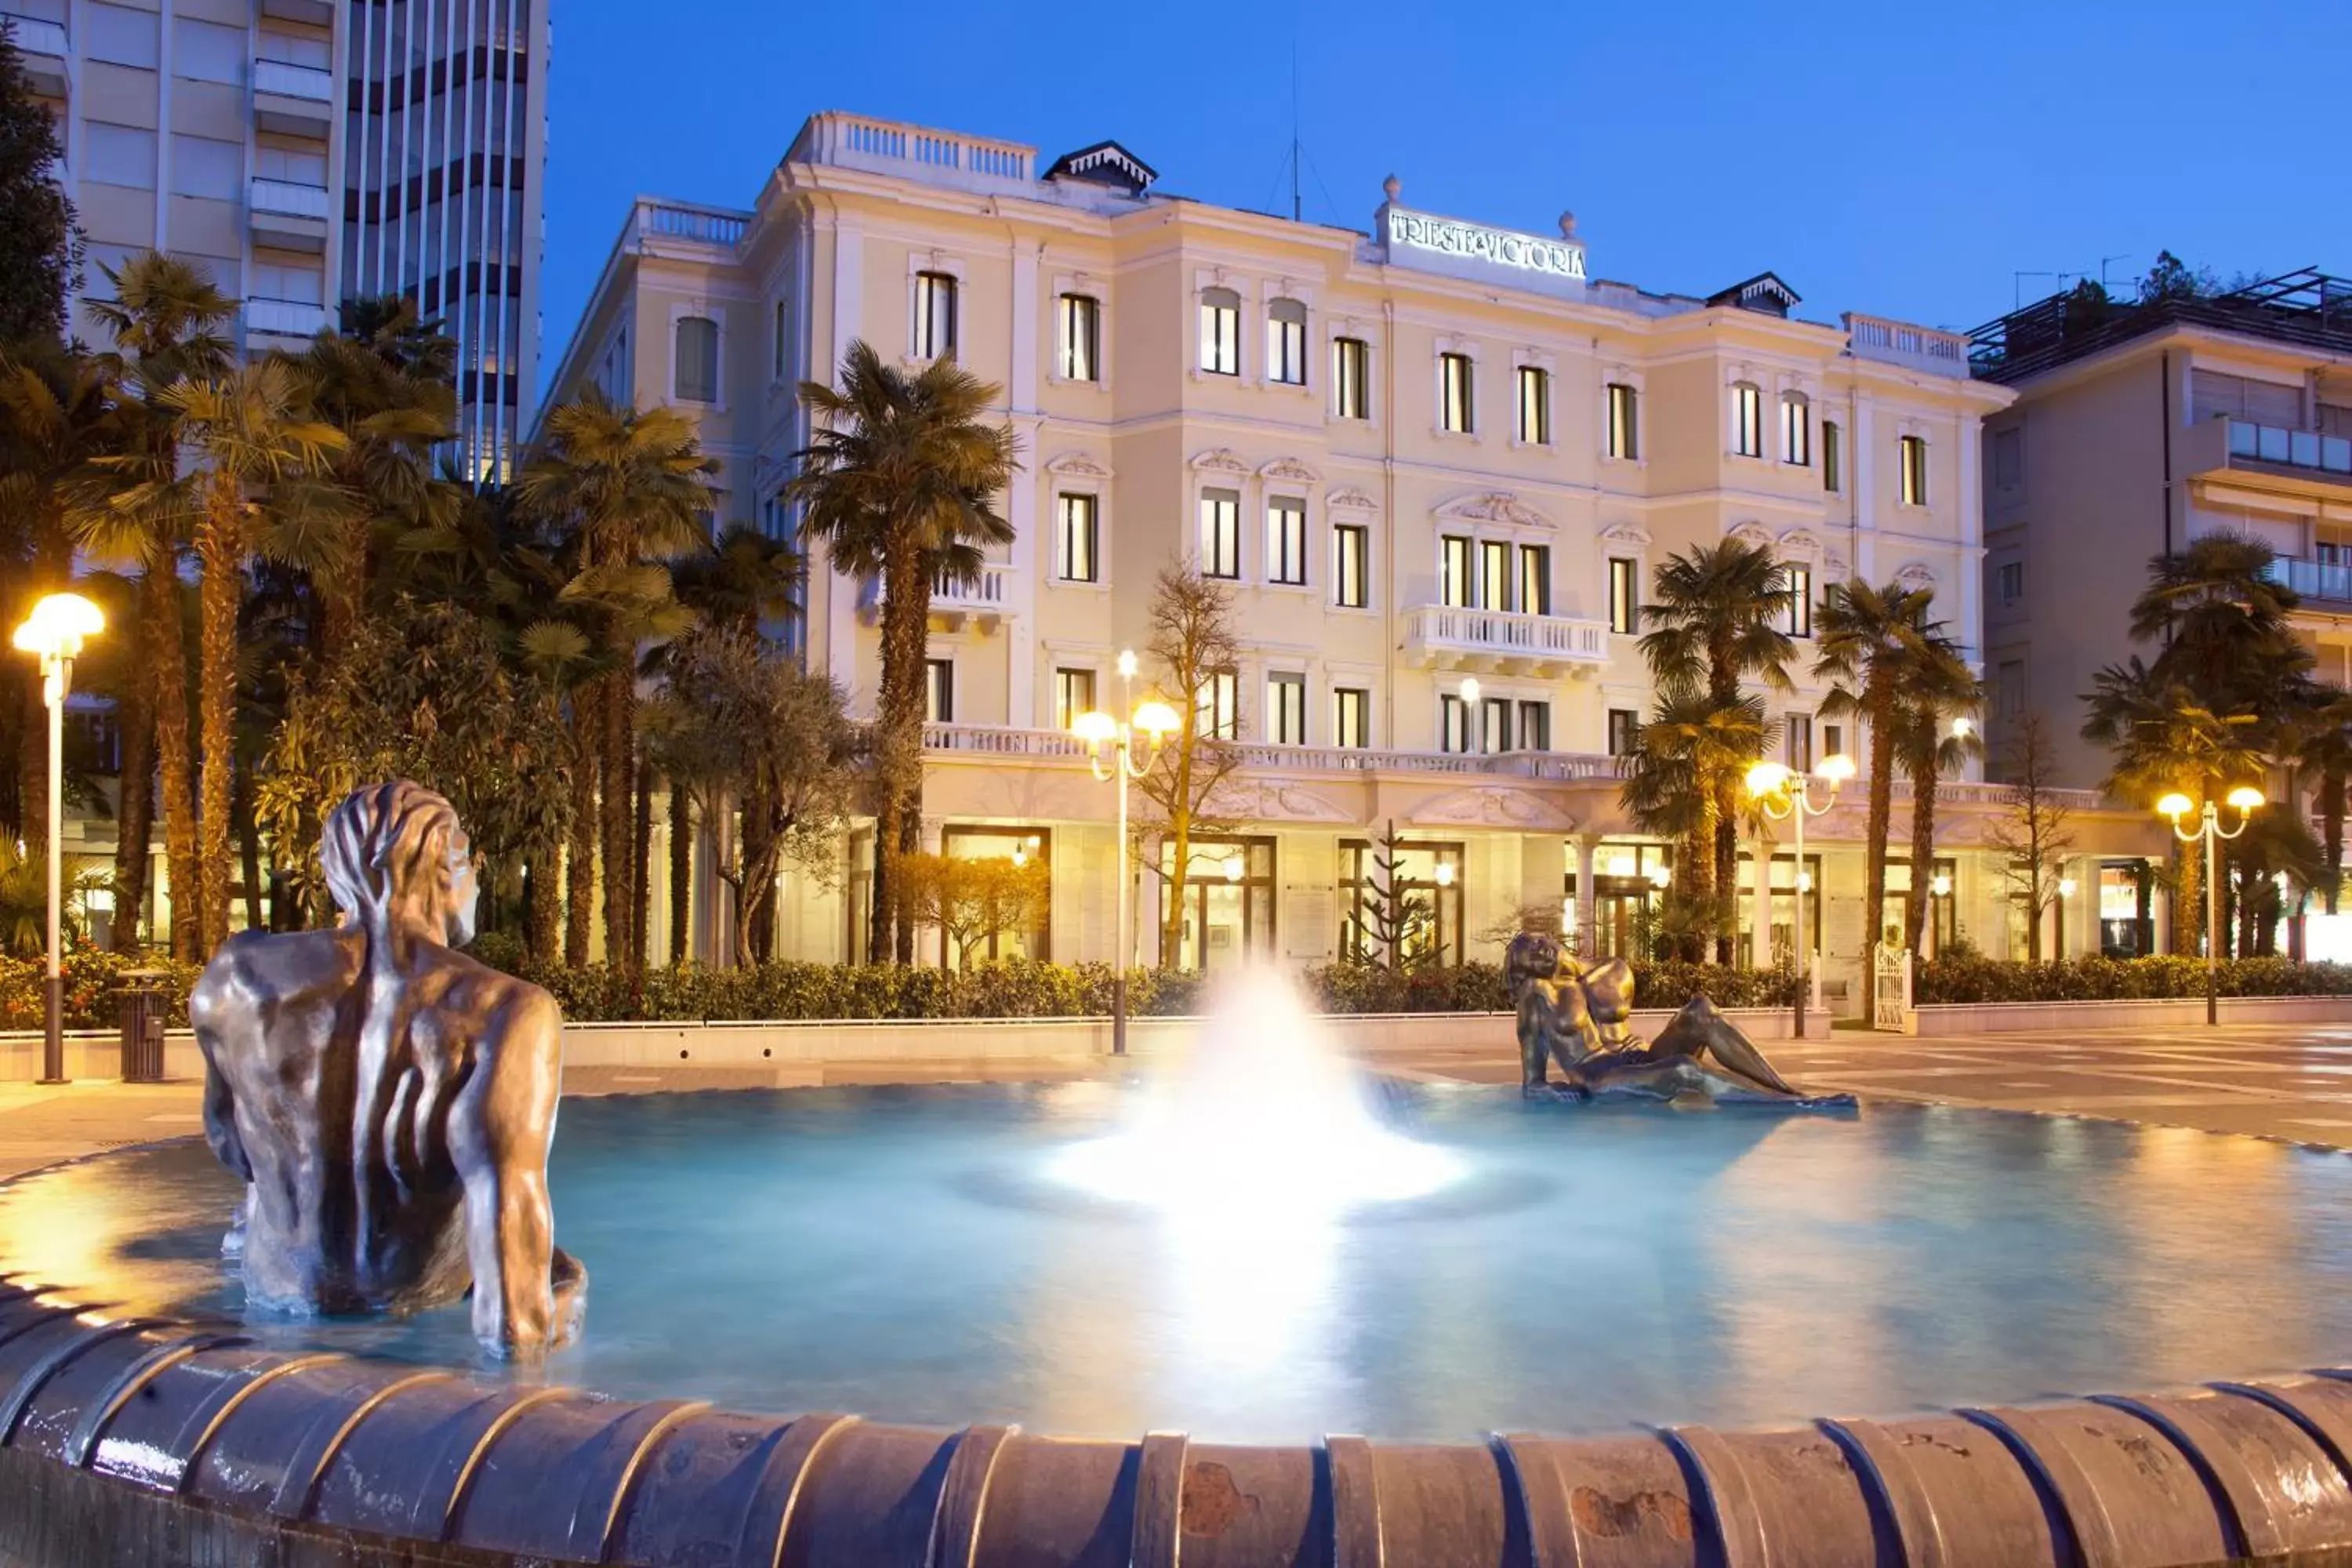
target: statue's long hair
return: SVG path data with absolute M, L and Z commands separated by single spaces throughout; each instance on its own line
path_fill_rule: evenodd
M 444 796 L 413 783 L 399 781 L 356 789 L 333 809 L 324 827 L 320 856 L 331 895 L 347 921 L 379 938 L 415 922 L 425 924 L 435 940 L 441 940 L 457 897 L 453 880 L 453 847 L 463 835 L 455 810 Z

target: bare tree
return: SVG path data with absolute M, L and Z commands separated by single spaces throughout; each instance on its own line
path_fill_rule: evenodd
M 2061 800 L 2054 784 L 2055 759 L 2041 713 L 2029 710 L 2021 721 L 2016 736 L 2003 748 L 2003 771 L 2015 792 L 2007 814 L 1986 835 L 1990 847 L 2005 856 L 2006 877 L 2012 899 L 2029 910 L 2028 958 L 2034 963 L 2042 962 L 2043 916 L 2061 895 L 2063 858 L 2076 842 L 2070 826 L 2071 809 Z
M 1049 873 L 1044 861 L 1009 857 L 968 857 L 919 853 L 901 858 L 902 892 L 908 920 L 937 926 L 949 938 L 958 970 L 969 970 L 976 958 L 992 952 L 1004 936 L 1030 931 L 1042 921 L 1049 895 Z
M 1434 955 L 1435 913 L 1428 895 L 1413 889 L 1401 865 L 1406 847 L 1391 818 L 1371 844 L 1359 916 L 1349 932 L 1349 957 L 1356 962 L 1382 964 L 1394 972 L 1415 966 Z
M 1239 639 L 1234 628 L 1231 591 L 1179 558 L 1160 568 L 1149 613 L 1150 636 L 1145 648 L 1172 689 L 1171 699 L 1182 721 L 1138 786 L 1148 804 L 1137 821 L 1139 845 L 1162 844 L 1171 851 L 1164 865 L 1155 854 L 1138 857 L 1167 884 L 1161 938 L 1161 963 L 1173 966 L 1181 950 L 1185 893 L 1194 837 L 1230 832 L 1239 824 L 1217 815 L 1213 797 L 1239 768 Z

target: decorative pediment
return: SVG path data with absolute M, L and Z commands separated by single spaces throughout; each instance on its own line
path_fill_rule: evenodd
M 1803 563 L 1817 562 L 1822 556 L 1823 549 L 1820 537 L 1810 529 L 1797 525 L 1783 531 L 1777 542 L 1777 553 L 1781 560 Z
M 1491 784 L 1459 789 L 1424 800 L 1408 815 L 1408 821 L 1418 826 L 1481 826 L 1563 832 L 1575 830 L 1580 824 L 1575 815 L 1545 795 L 1529 788 Z
M 1769 531 L 1760 522 L 1754 520 L 1748 520 L 1735 524 L 1727 530 L 1727 537 L 1753 547 L 1769 551 L 1773 550 L 1777 542 Z
M 1914 561 L 1904 564 L 1895 574 L 1895 582 L 1904 589 L 1914 592 L 1924 591 L 1932 592 L 1938 586 L 1938 580 L 1934 571 L 1923 562 Z
M 1350 510 L 1377 512 L 1379 509 L 1378 501 L 1360 488 L 1349 485 L 1335 486 L 1326 493 L 1325 503 L 1328 508 L 1340 510 Z
M 1203 814 L 1231 821 L 1249 822 L 1288 821 L 1354 825 L 1355 816 L 1317 791 L 1286 781 L 1229 776 L 1212 790 L 1203 805 Z
M 1321 475 L 1295 457 L 1281 457 L 1265 464 L 1258 471 L 1260 478 L 1265 479 L 1304 484 L 1319 483 Z
M 1045 465 L 1047 472 L 1061 478 L 1097 479 L 1107 479 L 1112 477 L 1112 470 L 1085 451 L 1071 451 L 1055 458 Z
M 1222 447 L 1205 449 L 1190 459 L 1190 467 L 1195 470 L 1221 473 L 1245 478 L 1253 473 L 1252 468 L 1230 448 Z
M 1440 506 L 1434 513 L 1439 519 L 1451 521 L 1486 522 L 1511 527 L 1556 531 L 1556 525 L 1551 520 L 1520 500 L 1513 491 L 1495 490 L 1462 497 Z
M 1620 521 L 1601 530 L 1598 537 L 1605 544 L 1613 545 L 1639 552 L 1647 551 L 1654 543 L 1653 536 L 1636 522 Z
M 1832 551 L 1827 554 L 1823 563 L 1823 570 L 1826 576 L 1833 581 L 1845 581 L 1851 574 L 1850 562 L 1842 553 Z

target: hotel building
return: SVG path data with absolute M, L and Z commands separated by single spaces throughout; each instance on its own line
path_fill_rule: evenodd
M 86 292 L 108 288 L 100 268 L 152 247 L 197 262 L 240 307 L 236 331 L 246 350 L 299 349 L 348 298 L 403 292 L 459 342 L 460 432 L 449 456 L 469 476 L 503 475 L 535 394 L 548 0 L 0 0 L 37 89 L 52 99 L 67 154 L 59 174 L 89 237 Z M 68 330 L 89 341 L 101 338 L 77 300 Z
M 1768 271 L 1708 294 L 1660 293 L 1593 277 L 1573 217 L 1548 235 L 1509 232 L 1415 207 L 1393 179 L 1363 233 L 1163 195 L 1152 166 L 1111 141 L 1045 162 L 1029 146 L 829 112 L 811 119 L 747 210 L 639 200 L 551 382 L 551 405 L 585 390 L 691 411 L 715 458 L 720 520 L 792 531 L 775 492 L 809 433 L 795 384 L 829 377 L 853 339 L 910 368 L 947 353 L 1002 388 L 1023 463 L 1003 503 L 1017 536 L 973 584 L 934 599 L 925 839 L 955 855 L 1042 854 L 1051 866 L 1051 915 L 1019 945 L 1057 958 L 1110 958 L 1118 860 L 1111 798 L 1066 731 L 1073 712 L 1122 703 L 1117 653 L 1143 644 L 1154 572 L 1179 556 L 1232 586 L 1244 653 L 1213 693 L 1214 722 L 1240 743 L 1244 766 L 1213 807 L 1236 827 L 1201 846 L 1188 877 L 1181 963 L 1326 961 L 1342 952 L 1364 892 L 1370 842 L 1393 825 L 1447 959 L 1493 955 L 1524 909 L 1558 912 L 1590 951 L 1622 951 L 1673 868 L 1667 848 L 1637 830 L 1618 803 L 1617 763 L 1652 700 L 1635 642 L 1642 596 L 1665 557 L 1733 535 L 1766 545 L 1797 575 L 1798 691 L 1770 702 L 1789 761 L 1866 750 L 1870 738 L 1822 715 L 1809 637 L 1823 587 L 1853 575 L 1930 588 L 1956 638 L 1975 648 L 1981 617 L 1981 428 L 2014 395 L 1970 374 L 1967 338 L 1872 316 L 1807 321 L 1793 289 Z M 1864 909 L 1860 789 L 1810 830 L 1806 868 L 1784 846 L 1740 872 L 1744 952 L 1788 946 L 1800 888 L 1833 995 L 1854 979 L 1876 917 Z M 1944 785 L 1934 923 L 1998 950 L 2011 923 L 2003 874 L 1980 847 L 2006 793 L 1963 779 Z M 835 574 L 813 555 L 804 652 L 870 713 L 878 676 L 873 584 Z M 869 834 L 832 881 L 790 878 L 778 921 L 781 952 L 836 960 L 857 953 Z M 2158 853 L 2162 828 L 2080 798 L 2084 852 Z M 1165 882 L 1147 874 L 1137 889 L 1147 961 Z M 2090 940 L 2079 897 L 2058 918 L 2070 952 Z M 714 912 L 696 910 L 695 951 L 719 952 Z

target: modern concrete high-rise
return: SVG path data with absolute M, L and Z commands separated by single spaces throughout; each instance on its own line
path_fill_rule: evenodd
M 78 208 L 89 244 L 84 298 L 107 290 L 101 268 L 151 247 L 194 261 L 239 305 L 236 336 L 247 353 L 297 347 L 331 321 L 341 299 L 406 292 L 460 344 L 460 428 L 453 458 L 474 478 L 503 474 L 535 393 L 548 0 L 0 0 L 36 87 L 54 101 L 67 153 L 59 177 Z M 98 338 L 84 300 L 75 300 L 68 327 L 85 339 Z

